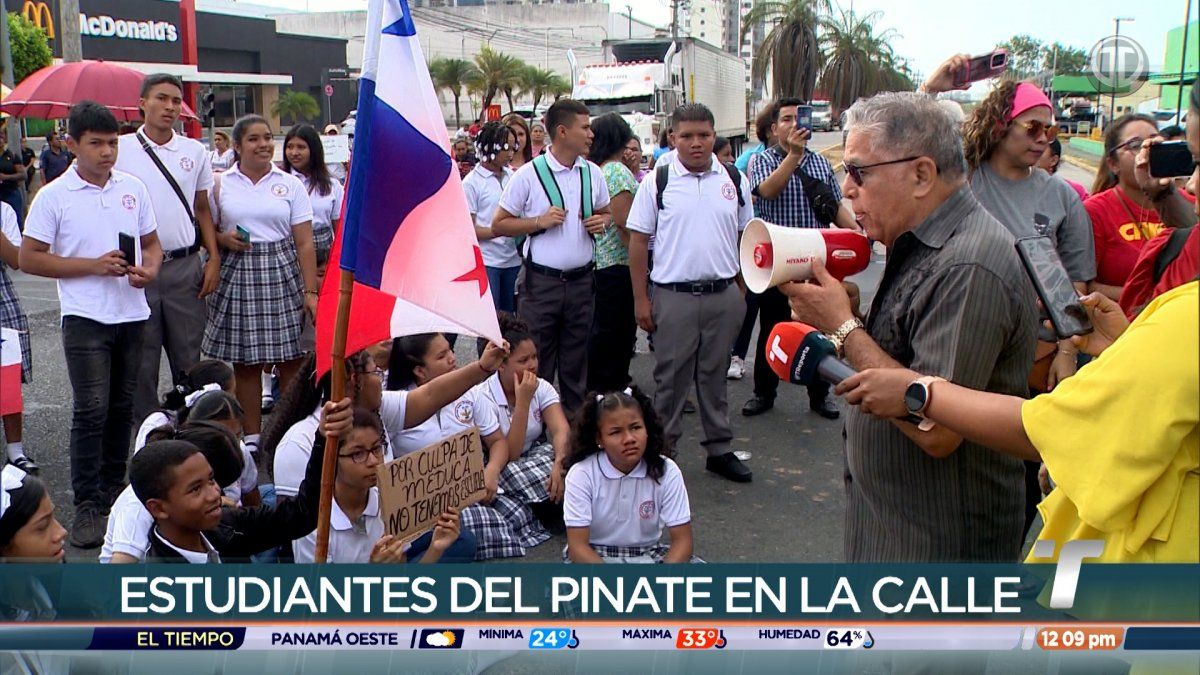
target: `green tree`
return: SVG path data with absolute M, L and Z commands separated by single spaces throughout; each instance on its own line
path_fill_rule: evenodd
M 833 114 L 838 115 L 860 98 L 873 95 L 881 91 L 906 88 L 894 55 L 888 43 L 897 36 L 891 29 L 876 34 L 874 23 L 882 15 L 876 11 L 859 18 L 854 12 L 842 10 L 837 17 L 822 21 L 821 44 L 826 60 L 819 79 L 820 87 L 830 99 Z
M 1021 80 L 1030 78 L 1038 74 L 1043 68 L 1045 46 L 1041 41 L 1029 35 L 1022 34 L 1015 36 L 1004 42 L 998 44 L 996 48 L 1002 48 L 1008 50 L 1008 68 L 1006 77 Z
M 1066 74 L 1073 75 L 1084 74 L 1088 67 L 1088 53 L 1085 49 L 1068 46 L 1056 42 L 1051 45 L 1043 47 L 1042 61 L 1044 70 L 1052 70 L 1056 74 Z
M 46 33 L 23 16 L 14 12 L 8 12 L 7 17 L 13 66 L 13 84 L 18 84 L 29 75 L 52 63 L 53 55 L 48 43 Z
M 483 85 L 483 91 L 482 110 L 486 111 L 498 93 L 504 92 L 508 99 L 510 111 L 512 107 L 512 92 L 519 87 L 523 72 L 527 66 L 519 59 L 495 50 L 485 44 L 476 55 L 474 59 L 475 64 L 481 74 L 481 81 Z
M 561 97 L 569 95 L 572 91 L 572 83 L 566 78 L 556 75 L 548 91 L 549 95 L 556 101 Z
M 765 79 L 768 65 L 771 69 L 773 95 L 777 98 L 794 97 L 811 100 L 816 81 L 823 64 L 818 32 L 824 18 L 832 14 L 831 0 L 758 0 L 743 18 L 743 41 L 747 32 L 762 21 L 770 28 L 754 56 L 751 76 L 753 90 L 758 91 Z
M 294 124 L 302 120 L 306 121 L 320 115 L 320 107 L 315 99 L 308 93 L 295 90 L 289 90 L 281 93 L 271 107 L 271 112 L 282 119 L 287 118 Z
M 455 113 L 455 129 L 461 126 L 460 100 L 464 89 L 469 89 L 471 84 L 480 78 L 480 73 L 477 67 L 469 61 L 463 59 L 447 58 L 438 58 L 429 63 L 429 68 L 434 85 L 437 89 L 449 91 L 454 99 Z
M 536 111 L 539 104 L 545 97 L 555 97 L 555 91 L 559 90 L 561 85 L 565 80 L 550 70 L 531 65 L 527 67 L 523 73 L 519 88 L 522 94 L 531 98 L 533 103 L 533 110 Z

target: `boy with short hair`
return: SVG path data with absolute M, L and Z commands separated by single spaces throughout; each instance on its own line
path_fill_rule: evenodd
M 164 441 L 148 443 L 130 461 L 130 484 L 135 494 L 155 520 L 146 557 L 147 562 L 188 563 L 221 563 L 222 559 L 243 561 L 254 555 L 303 538 L 316 528 L 323 457 L 325 452 L 325 437 L 318 435 L 296 498 L 271 506 L 223 508 L 220 488 L 214 479 L 212 466 L 196 446 L 183 441 Z
M 40 190 L 30 209 L 19 255 L 20 268 L 27 273 L 58 279 L 65 358 L 74 401 L 70 446 L 72 483 L 76 513 L 71 529 L 70 544 L 84 549 L 100 546 L 105 531 L 104 516 L 123 485 L 132 428 L 133 395 L 140 369 L 144 325 L 150 314 L 143 288 L 156 278 L 163 257 L 148 189 L 136 177 L 113 168 L 117 156 L 119 124 L 110 111 L 99 103 L 84 101 L 71 108 L 68 124 L 68 148 L 77 159 L 59 178 Z M 134 260 L 122 252 L 122 239 Z

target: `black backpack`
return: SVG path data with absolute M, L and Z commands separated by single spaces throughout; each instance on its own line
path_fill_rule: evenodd
M 1167 242 L 1156 257 L 1153 268 L 1153 284 L 1157 285 L 1171 263 L 1181 254 L 1187 240 L 1195 226 L 1177 228 L 1172 231 Z
M 658 211 L 664 210 L 664 195 L 669 179 L 670 161 L 657 167 L 656 172 L 656 202 Z M 739 207 L 745 207 L 745 202 L 742 190 L 741 174 L 737 167 L 731 163 L 722 163 L 735 187 Z

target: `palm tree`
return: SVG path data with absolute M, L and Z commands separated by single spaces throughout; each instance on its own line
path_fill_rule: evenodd
M 572 83 L 567 79 L 556 74 L 550 86 L 548 92 L 552 97 L 555 102 L 561 97 L 569 95 L 572 91 Z
M 759 90 L 764 82 L 768 63 L 771 68 L 773 97 L 798 97 L 804 100 L 811 100 L 815 84 L 822 65 L 822 57 L 817 32 L 824 18 L 832 12 L 831 0 L 759 0 L 743 18 L 743 41 L 747 32 L 761 22 L 771 27 L 754 56 L 751 78 L 754 91 Z
M 900 81 L 894 77 L 896 73 L 895 57 L 887 42 L 897 36 L 892 29 L 876 34 L 874 23 L 882 15 L 876 11 L 859 18 L 854 12 L 842 10 L 837 17 L 822 21 L 821 45 L 827 58 L 819 79 L 820 87 L 830 99 L 833 115 L 838 115 L 860 98 L 894 88 Z
M 429 64 L 429 68 L 432 79 L 437 89 L 449 91 L 454 99 L 455 115 L 455 129 L 459 128 L 461 124 L 460 102 L 464 87 L 469 89 L 470 84 L 480 78 L 479 70 L 474 64 L 464 59 L 446 58 L 433 59 Z
M 491 104 L 497 94 L 501 92 L 505 93 L 508 99 L 510 110 L 512 106 L 512 93 L 520 84 L 522 73 L 526 66 L 521 60 L 493 49 L 485 44 L 476 55 L 474 61 L 481 74 L 481 78 L 484 86 L 482 109 L 486 110 Z
M 295 90 L 289 90 L 281 93 L 271 107 L 271 112 L 282 119 L 287 117 L 294 124 L 302 120 L 309 120 L 320 115 L 320 107 L 315 99 L 308 93 Z
M 531 65 L 523 72 L 520 87 L 521 94 L 532 97 L 533 110 L 536 111 L 538 106 L 542 99 L 553 95 L 556 86 L 562 78 L 551 70 L 541 68 Z

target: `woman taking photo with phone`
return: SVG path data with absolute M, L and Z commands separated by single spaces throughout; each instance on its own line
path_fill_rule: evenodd
M 239 161 L 218 177 L 210 197 L 212 212 L 219 229 L 218 240 L 226 250 L 222 258 L 220 288 L 208 298 L 208 318 L 202 348 L 204 355 L 234 364 L 237 396 L 244 410 L 245 443 L 252 452 L 257 452 L 261 427 L 262 366 L 277 364 L 284 389 L 298 370 L 302 356 L 301 337 L 306 311 L 310 320 L 315 318 L 318 290 L 316 259 L 312 228 L 313 210 L 306 186 L 297 178 L 273 164 L 274 141 L 270 125 L 261 116 L 249 115 L 238 120 L 233 129 L 233 142 Z

